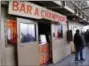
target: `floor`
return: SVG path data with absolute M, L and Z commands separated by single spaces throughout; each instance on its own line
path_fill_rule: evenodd
M 75 55 L 73 54 L 69 56 L 63 60 L 55 64 L 51 64 L 47 66 L 89 66 L 89 48 L 85 48 L 83 52 L 83 53 L 85 60 L 86 61 L 75 63 L 75 60 L 74 62 Z

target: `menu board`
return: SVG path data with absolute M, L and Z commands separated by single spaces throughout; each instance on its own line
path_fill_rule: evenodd
M 47 35 L 44 34 L 40 35 L 40 45 L 39 43 L 40 49 L 40 66 L 41 66 L 47 63 L 49 59 L 48 47 L 47 38 L 46 40 L 46 36 Z
M 48 48 L 48 44 L 46 43 L 47 44 L 43 44 L 41 45 L 40 43 L 40 65 L 43 65 L 47 63 L 49 59 L 49 55 Z

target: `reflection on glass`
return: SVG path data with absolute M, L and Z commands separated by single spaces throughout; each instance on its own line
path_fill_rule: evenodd
M 11 44 L 10 40 L 11 38 L 10 34 L 11 36 L 10 29 L 8 28 L 6 33 L 7 43 L 7 44 Z
M 54 25 L 53 28 L 53 37 L 56 37 L 56 39 L 59 39 L 63 37 L 63 27 L 60 23 L 59 25 Z
M 16 30 L 16 21 L 11 19 L 7 19 L 9 20 L 6 20 L 5 25 L 5 35 L 6 45 L 16 45 L 17 43 Z
M 35 37 L 35 28 L 34 24 L 29 24 L 28 27 L 28 32 L 31 36 L 32 34 L 32 37 Z
M 35 41 L 36 37 L 35 36 L 35 25 L 33 24 L 27 24 L 21 23 L 20 26 L 21 33 L 20 31 L 21 35 L 20 34 L 21 42 L 22 43 L 23 43 Z
M 60 25 L 58 25 L 58 38 L 61 38 L 62 36 L 62 26 Z
M 10 40 L 11 38 L 10 34 L 11 35 L 10 33 L 10 29 L 8 27 L 7 32 L 7 39 Z

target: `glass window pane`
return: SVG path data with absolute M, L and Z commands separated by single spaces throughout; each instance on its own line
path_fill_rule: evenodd
M 25 43 L 35 41 L 36 38 L 35 33 L 36 33 L 35 30 L 35 25 L 33 24 L 29 24 L 21 23 L 20 25 L 20 29 L 21 33 L 20 31 L 21 35 L 20 33 L 21 43 Z
M 30 41 L 34 41 L 35 39 L 35 25 L 34 24 L 30 24 L 28 25 L 28 29 L 29 39 Z
M 29 24 L 28 29 L 28 33 L 32 35 L 34 38 L 35 36 L 35 28 L 34 24 Z
M 56 37 L 54 38 L 59 39 L 63 37 L 63 27 L 60 23 L 59 25 L 53 25 L 53 37 Z
M 28 24 L 21 23 L 20 26 L 21 34 L 23 33 L 25 36 L 27 33 L 27 28 Z M 21 35 L 21 36 L 22 36 L 23 35 Z

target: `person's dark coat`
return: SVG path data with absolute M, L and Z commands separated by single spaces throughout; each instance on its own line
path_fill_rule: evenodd
M 82 36 L 78 33 L 77 32 L 74 36 L 74 40 L 75 48 L 78 49 L 83 49 L 84 47 Z
M 89 33 L 88 29 L 85 33 L 85 37 L 86 43 L 89 43 Z
M 87 30 L 86 35 L 86 40 L 88 44 L 89 41 L 89 32 Z

